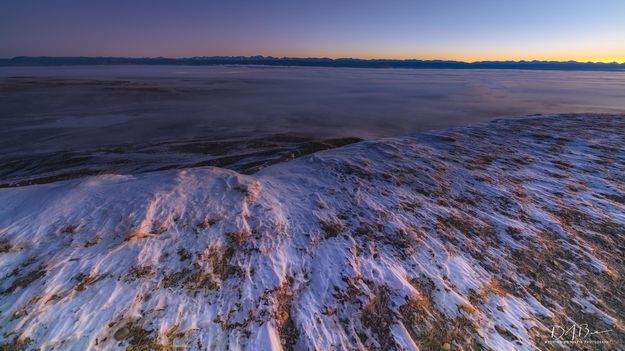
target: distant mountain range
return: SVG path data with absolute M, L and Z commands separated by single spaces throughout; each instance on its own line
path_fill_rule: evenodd
M 0 59 L 0 66 L 48 66 L 71 65 L 127 65 L 131 64 L 152 65 L 251 65 L 286 66 L 344 67 L 367 68 L 403 68 L 426 69 L 517 69 L 540 70 L 579 70 L 602 71 L 618 71 L 625 70 L 625 63 L 605 63 L 566 61 L 488 61 L 471 62 L 439 60 L 425 60 L 367 59 L 341 58 L 336 59 L 326 58 L 292 58 L 286 57 L 280 58 L 268 56 L 223 56 L 176 58 L 167 58 L 161 57 L 147 58 L 105 57 L 44 57 L 19 56 L 14 58 Z

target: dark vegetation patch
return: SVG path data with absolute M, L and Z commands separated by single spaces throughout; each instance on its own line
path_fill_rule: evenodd
M 248 230 L 241 229 L 236 231 L 227 233 L 226 236 L 229 241 L 233 244 L 239 247 L 243 246 L 252 236 L 252 231 Z
M 292 291 L 288 282 L 284 282 L 276 291 L 275 319 L 277 323 L 277 328 L 283 349 L 288 351 L 293 350 L 299 337 L 299 332 L 293 317 L 292 306 L 294 297 Z
M 234 256 L 235 252 L 234 248 L 231 245 L 224 248 L 218 245 L 211 245 L 205 250 L 200 259 L 204 262 L 207 262 L 212 274 L 221 281 L 225 281 L 229 277 L 238 273 L 239 271 L 238 267 L 231 264 L 232 257 Z
M 17 337 L 12 340 L 14 341 L 4 343 L 0 343 L 0 351 L 23 351 L 28 350 L 30 345 L 35 341 L 28 337 L 23 338 L 19 337 Z
M 61 232 L 63 234 L 75 234 L 78 230 L 78 226 L 76 225 L 70 224 L 63 228 Z
M 389 290 L 385 285 L 377 289 L 367 304 L 361 309 L 361 322 L 364 328 L 373 334 L 376 344 L 372 343 L 369 337 L 366 333 L 359 335 L 361 341 L 371 349 L 387 350 L 396 348 L 396 343 L 391 331 L 392 326 L 396 318 L 395 314 L 392 309 L 392 302 Z
M 78 283 L 75 287 L 74 289 L 79 292 L 85 290 L 88 286 L 93 284 L 103 278 L 102 276 L 98 276 L 94 274 L 87 275 L 83 273 L 78 273 L 74 278 L 74 280 L 78 281 Z
M 327 239 L 335 237 L 342 233 L 345 227 L 338 218 L 334 218 L 329 220 L 319 220 L 319 224 L 324 234 L 325 239 Z
M 44 269 L 40 268 L 30 272 L 25 275 L 18 278 L 14 280 L 10 287 L 5 290 L 2 294 L 9 294 L 14 292 L 18 288 L 25 288 L 35 281 L 39 279 L 44 276 L 45 276 L 46 272 Z
M 162 344 L 158 342 L 154 330 L 147 330 L 140 326 L 138 322 L 131 322 L 116 329 L 113 335 L 113 339 L 118 342 L 118 346 L 121 346 L 127 342 L 126 351 L 172 351 L 183 350 L 183 347 L 177 348 L 170 344 Z
M 415 296 L 407 298 L 406 303 L 399 308 L 400 318 L 407 329 L 412 339 L 421 349 L 428 350 L 450 350 L 454 349 L 475 350 L 480 350 L 485 348 L 478 343 L 478 337 L 477 330 L 480 328 L 478 324 L 463 316 L 454 319 L 450 319 L 437 310 L 434 306 L 431 294 L 422 290 L 420 293 Z
M 601 196 L 614 202 L 618 203 L 622 205 L 625 205 L 625 195 L 621 195 L 602 193 Z
M 154 275 L 155 274 L 153 265 L 144 265 L 142 266 L 132 266 L 129 271 L 128 275 L 128 279 L 132 281 L 139 279 L 142 279 L 150 277 Z
M 575 208 L 566 206 L 562 206 L 557 210 L 552 212 L 559 220 L 567 226 L 584 226 L 591 222 L 591 217 L 586 213 L 579 210 Z
M 556 160 L 553 160 L 552 163 L 555 167 L 561 170 L 565 171 L 569 171 L 569 170 L 574 167 L 568 162 L 564 160 L 560 159 Z
M 220 285 L 218 281 L 215 281 L 211 275 L 206 272 L 198 262 L 194 262 L 191 266 L 180 271 L 164 275 L 162 279 L 163 288 L 184 288 L 194 295 L 201 291 L 207 292 L 213 290 L 219 289 Z
M 184 268 L 182 271 L 176 272 L 169 274 L 164 275 L 162 281 L 164 287 L 167 288 L 180 286 L 189 280 L 192 273 L 192 270 L 188 268 Z
M 131 241 L 135 239 L 141 239 L 147 236 L 143 229 L 143 228 L 138 227 L 140 228 L 136 228 L 128 232 L 124 238 L 124 241 Z
M 197 227 L 200 229 L 206 229 L 216 224 L 217 222 L 217 220 L 209 218 L 205 218 L 202 222 L 198 223 Z
M 505 232 L 509 235 L 514 239 L 518 241 L 522 240 L 523 238 L 522 234 L 521 236 L 522 230 L 519 228 L 511 226 L 507 226 Z
M 5 253 L 10 251 L 11 247 L 11 245 L 9 241 L 7 240 L 1 240 L 0 243 L 0 253 Z
M 341 305 L 350 304 L 356 304 L 361 305 L 360 300 L 365 294 L 362 288 L 364 282 L 362 276 L 359 275 L 354 277 L 348 276 L 343 276 L 342 279 L 346 286 L 347 287 L 343 289 L 335 285 L 332 295 Z
M 180 261 L 185 261 L 191 259 L 193 256 L 193 254 L 188 250 L 182 247 L 178 249 L 177 253 L 179 257 Z
M 153 222 L 152 227 L 150 230 L 150 234 L 155 235 L 159 235 L 165 233 L 169 228 L 166 224 L 162 223 L 154 223 Z

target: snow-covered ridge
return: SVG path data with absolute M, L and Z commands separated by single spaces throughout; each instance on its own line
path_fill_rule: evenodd
M 0 349 L 78 350 L 155 350 L 254 349 L 390 349 L 423 350 L 483 348 L 497 350 L 559 349 L 551 335 L 553 325 L 588 324 L 589 331 L 611 331 L 588 336 L 589 340 L 608 342 L 597 347 L 625 347 L 625 263 L 625 116 L 560 115 L 518 120 L 501 120 L 479 125 L 405 137 L 363 142 L 311 155 L 270 167 L 250 177 L 219 168 L 197 168 L 128 176 L 107 175 L 26 187 L 0 189 Z

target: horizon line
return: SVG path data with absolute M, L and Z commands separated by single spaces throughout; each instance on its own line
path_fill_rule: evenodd
M 170 57 L 164 56 L 102 56 L 74 55 L 62 56 L 40 55 L 17 55 L 10 57 L 0 57 L 0 60 L 35 59 L 105 59 L 158 60 L 180 60 L 203 59 L 261 59 L 286 60 L 290 59 L 297 60 L 318 60 L 339 61 L 343 60 L 364 61 L 385 61 L 408 62 L 412 61 L 423 62 L 462 63 L 466 64 L 485 63 L 566 63 L 589 64 L 610 64 L 625 65 L 625 61 L 596 61 L 560 60 L 530 59 L 512 59 L 500 60 L 496 59 L 488 60 L 464 60 L 437 58 L 438 59 L 420 58 L 377 58 L 350 57 L 306 56 L 284 56 L 262 55 L 227 55 L 183 56 Z

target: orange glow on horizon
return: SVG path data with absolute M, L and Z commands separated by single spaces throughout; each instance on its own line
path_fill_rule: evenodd
M 559 56 L 551 55 L 524 56 L 492 55 L 485 56 L 477 55 L 463 55 L 403 54 L 391 54 L 373 53 L 369 54 L 363 53 L 357 53 L 333 54 L 321 53 L 317 54 L 311 53 L 302 53 L 298 54 L 284 54 L 278 55 L 266 54 L 266 56 L 302 58 L 323 57 L 334 59 L 344 58 L 365 59 L 380 59 L 403 60 L 434 60 L 459 61 L 472 63 L 482 61 L 557 61 L 562 62 L 571 61 L 575 61 L 583 63 L 589 62 L 598 63 L 617 63 L 621 64 L 625 63 L 625 54 L 617 56 L 605 55 L 590 56 L 584 55 Z
M 392 49 L 388 50 L 364 50 L 360 49 L 342 50 L 297 50 L 290 52 L 285 52 L 278 55 L 267 52 L 266 56 L 283 57 L 296 57 L 300 58 L 315 57 L 326 57 L 334 59 L 341 58 L 369 59 L 426 60 L 443 60 L 469 62 L 488 61 L 555 61 L 564 62 L 569 61 L 603 63 L 625 63 L 625 46 L 612 45 L 607 48 L 603 45 L 596 45 L 595 47 L 576 50 L 572 48 L 542 48 L 537 50 L 513 48 L 508 48 L 472 51 L 453 50 L 455 51 L 415 50 L 411 49 L 397 50 Z

